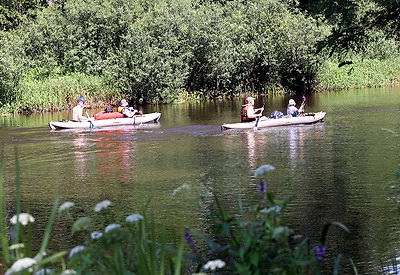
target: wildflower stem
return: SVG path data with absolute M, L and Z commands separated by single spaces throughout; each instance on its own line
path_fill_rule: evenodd
M 51 234 L 52 226 L 54 222 L 56 214 L 60 199 L 60 195 L 57 195 L 54 201 L 50 216 L 49 220 L 47 224 L 45 233 L 43 238 L 41 247 L 39 252 L 41 253 L 45 251 L 47 247 L 49 240 Z
M 1 247 L 3 255 L 3 259 L 0 259 L 4 264 L 4 268 L 8 269 L 7 268 L 9 265 L 9 256 L 8 243 L 7 230 L 5 220 L 5 205 L 4 196 L 5 198 L 4 190 L 4 186 L 3 167 L 1 163 L 0 168 L 0 229 Z M 4 149 L 2 149 L 1 154 L 1 159 L 3 159 Z
M 114 263 L 116 271 L 116 274 L 121 274 L 121 275 L 125 273 L 123 261 L 123 258 L 121 248 L 119 244 L 115 244 L 114 247 Z
M 16 174 L 16 199 L 15 203 L 17 219 L 18 221 L 18 218 L 21 212 L 21 206 L 20 199 L 21 201 L 20 182 L 20 177 L 18 155 L 18 151 L 16 145 L 14 148 L 15 152 L 15 156 Z M 16 239 L 12 240 L 13 245 L 20 242 L 19 238 L 20 236 L 20 232 L 21 224 L 18 222 L 17 221 L 15 228 L 15 238 Z
M 176 258 L 175 274 L 176 275 L 180 275 L 181 273 L 182 260 L 184 247 L 184 241 L 182 237 L 180 243 L 179 247 L 178 254 Z

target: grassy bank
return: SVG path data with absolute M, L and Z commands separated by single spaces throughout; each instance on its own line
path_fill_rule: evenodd
M 53 111 L 69 109 L 76 105 L 77 98 L 82 95 L 88 102 L 89 107 L 95 108 L 117 103 L 121 98 L 119 91 L 109 85 L 100 77 L 91 76 L 78 73 L 63 76 L 58 75 L 44 78 L 40 78 L 29 76 L 23 78 L 18 88 L 20 92 L 16 95 L 16 101 L 8 105 L 3 106 L 1 112 L 24 112 L 47 111 Z
M 328 61 L 321 69 L 317 77 L 318 82 L 319 82 L 317 90 L 321 91 L 330 90 L 340 90 L 354 88 L 385 87 L 383 86 L 400 85 L 400 57 L 382 59 L 355 59 L 349 64 L 342 64 L 337 61 Z
M 52 111 L 71 109 L 76 103 L 76 99 L 81 95 L 87 99 L 89 107 L 94 108 L 118 104 L 119 100 L 125 96 L 121 91 L 106 83 L 104 78 L 77 73 L 73 73 L 66 76 L 56 75 L 40 78 L 36 76 L 28 75 L 23 78 L 18 87 L 17 100 L 12 104 L 3 106 L 0 110 L 0 112 L 19 112 Z M 387 59 L 356 59 L 343 65 L 338 60 L 331 60 L 326 62 L 321 68 L 316 78 L 318 83 L 315 91 L 339 90 L 355 88 L 380 87 L 395 85 L 400 85 L 400 57 Z M 176 97 L 175 102 L 192 100 L 202 100 L 210 98 L 210 94 L 203 92 L 189 92 L 181 89 Z M 267 93 L 272 94 L 276 94 L 278 90 L 282 93 L 286 92 L 282 88 L 276 87 L 268 90 Z M 223 97 L 227 95 L 221 94 L 214 94 L 215 97 Z

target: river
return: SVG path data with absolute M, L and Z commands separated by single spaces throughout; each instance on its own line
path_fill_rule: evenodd
M 12 216 L 17 163 L 21 185 L 22 211 L 31 213 L 36 219 L 37 234 L 43 233 L 55 195 L 61 193 L 61 202 L 71 201 L 76 204 L 74 217 L 92 214 L 94 205 L 106 198 L 112 202 L 110 223 L 121 221 L 126 215 L 142 211 L 143 205 L 147 204 L 147 212 L 154 215 L 155 224 L 166 225 L 170 232 L 178 232 L 186 226 L 206 231 L 210 228 L 210 214 L 216 211 L 212 193 L 219 197 L 224 208 L 237 213 L 240 199 L 245 207 L 252 205 L 258 201 L 257 180 L 252 177 L 252 172 L 261 165 L 270 164 L 277 168 L 265 176 L 269 189 L 281 198 L 291 195 L 292 201 L 285 215 L 286 223 L 298 233 L 308 236 L 313 246 L 318 244 L 323 225 L 334 221 L 344 223 L 350 230 L 349 235 L 335 226 L 330 229 L 327 241 L 327 251 L 332 257 L 340 253 L 354 260 L 361 274 L 374 273 L 389 260 L 393 252 L 399 253 L 399 215 L 392 185 L 398 183 L 395 172 L 399 171 L 400 119 L 400 88 L 364 89 L 314 94 L 307 97 L 306 112 L 327 111 L 325 122 L 311 125 L 288 126 L 254 130 L 220 130 L 220 124 L 240 121 L 241 99 L 147 106 L 141 109 L 145 112 L 162 112 L 160 123 L 122 129 L 110 128 L 75 131 L 51 131 L 47 122 L 72 117 L 70 112 L 7 116 L 0 118 L 0 140 L 4 153 L 3 161 L 8 214 Z M 51 245 L 57 249 L 69 249 L 78 243 L 83 243 L 83 239 L 70 233 L 70 222 L 57 217 Z M 256 106 L 266 105 L 264 115 L 276 110 L 285 111 L 289 96 L 257 97 Z M 88 110 L 92 114 L 101 110 Z

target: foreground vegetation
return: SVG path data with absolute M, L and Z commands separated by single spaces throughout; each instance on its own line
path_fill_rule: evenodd
M 26 0 L 16 6 L 15 1 L 6 1 L 0 5 L 0 59 L 0 107 L 3 112 L 14 111 L 35 111 L 56 110 L 70 108 L 81 94 L 96 106 L 115 104 L 123 97 L 136 104 L 173 102 L 186 98 L 211 98 L 237 95 L 241 93 L 308 92 L 355 87 L 381 86 L 396 83 L 400 75 L 399 50 L 395 24 L 389 25 L 382 22 L 393 23 L 393 19 L 383 17 L 384 10 L 397 10 L 384 1 L 367 0 L 368 4 L 358 4 L 353 1 L 345 1 L 341 7 L 334 7 L 324 0 L 312 1 L 277 0 L 223 1 L 182 0 L 176 1 L 105 0 L 83 1 L 75 0 L 41 1 Z M 351 30 L 358 41 L 347 35 Z
M 103 213 L 112 205 L 112 201 L 104 200 L 93 207 L 92 215 L 75 217 L 72 210 L 76 204 L 72 202 L 65 202 L 60 205 L 59 197 L 55 199 L 46 229 L 39 249 L 32 247 L 33 240 L 32 229 L 35 219 L 30 213 L 23 213 L 24 206 L 21 202 L 19 192 L 20 185 L 17 175 L 15 209 L 16 213 L 10 220 L 10 228 L 5 218 L 7 214 L 5 210 L 3 176 L 0 172 L 0 232 L 2 239 L 1 267 L 6 275 L 21 272 L 37 274 L 190 274 L 202 272 L 239 274 L 320 274 L 324 269 L 324 261 L 326 254 L 326 241 L 328 230 L 332 225 L 349 232 L 343 224 L 336 222 L 324 226 L 319 246 L 312 247 L 309 240 L 303 236 L 293 235 L 294 231 L 283 223 L 282 217 L 290 199 L 279 200 L 269 191 L 265 180 L 267 172 L 276 169 L 270 165 L 263 165 L 254 171 L 254 177 L 259 179 L 258 191 L 260 198 L 259 204 L 247 212 L 242 212 L 241 216 L 251 218 L 245 219 L 229 214 L 219 206 L 218 198 L 215 198 L 219 214 L 212 218 L 215 230 L 213 238 L 193 229 L 182 230 L 180 240 L 177 244 L 167 238 L 166 229 L 156 231 L 156 227 L 146 215 L 144 211 L 128 215 L 124 220 L 107 221 Z M 56 218 L 68 219 L 73 218 L 72 233 L 83 232 L 86 237 L 83 243 L 67 251 L 53 252 L 48 249 L 53 224 Z M 340 270 L 342 255 L 339 254 L 333 267 L 326 267 L 336 273 Z M 357 272 L 353 263 L 354 272 Z

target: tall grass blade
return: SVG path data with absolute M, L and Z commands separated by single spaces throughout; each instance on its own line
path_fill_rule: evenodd
M 161 242 L 160 247 L 161 251 L 160 260 L 160 265 L 159 274 L 161 275 L 165 274 L 165 258 L 166 252 L 165 248 L 166 240 L 166 232 L 165 225 L 163 225 L 161 235 Z
M 15 200 L 16 214 L 18 218 L 21 212 L 21 200 L 20 181 L 20 173 L 18 155 L 18 150 L 16 146 L 14 147 L 15 153 L 15 161 L 16 169 L 15 167 L 16 173 L 16 202 Z M 15 236 L 14 234 L 15 239 L 11 241 L 13 244 L 18 243 L 21 241 L 19 240 L 20 236 L 21 224 L 17 221 L 15 228 Z
M 336 258 L 334 264 L 333 271 L 333 275 L 339 275 L 340 262 L 342 258 L 342 254 L 339 254 Z
M 351 258 L 349 259 L 353 269 L 354 274 L 357 275 L 359 274 L 357 269 L 356 265 L 352 259 Z
M 182 237 L 181 239 L 178 252 L 175 263 L 175 270 L 174 275 L 179 275 L 181 274 L 182 264 L 183 256 L 184 244 L 184 240 Z
M 38 262 L 38 265 L 41 266 L 42 266 L 49 263 L 54 263 L 60 260 L 68 252 L 62 251 L 64 252 L 59 252 L 44 259 Z
M 4 181 L 3 165 L 2 161 L 0 163 L 0 236 L 1 240 L 2 260 L 0 257 L 1 263 L 2 261 L 5 266 L 4 267 L 6 270 L 10 263 L 9 253 L 8 246 L 8 241 L 6 224 L 5 203 Z M 4 153 L 4 149 L 2 149 L 1 154 L 1 161 L 2 159 L 3 160 Z
M 52 229 L 52 225 L 53 225 L 55 219 L 56 213 L 59 203 L 60 199 L 60 195 L 57 195 L 54 201 L 50 216 L 42 242 L 42 244 L 39 253 L 41 253 L 45 251 L 47 247 L 50 237 Z

